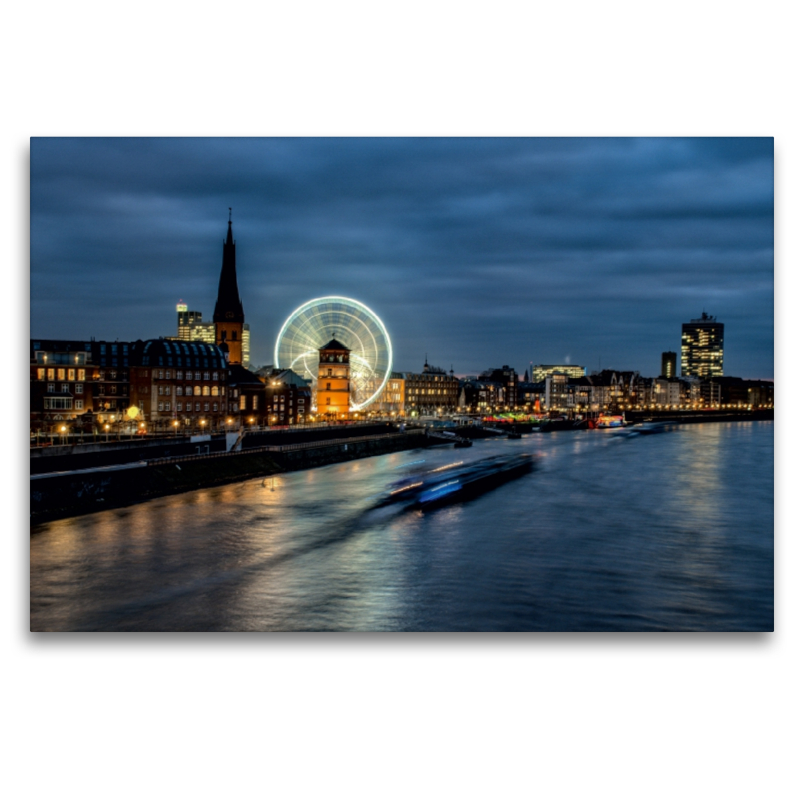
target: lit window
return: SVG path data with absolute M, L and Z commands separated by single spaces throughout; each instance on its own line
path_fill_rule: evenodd
M 202 392 L 203 396 L 209 396 L 210 394 L 210 388 L 207 384 L 202 387 Z
M 214 396 L 218 396 L 219 394 L 219 387 L 215 385 L 211 388 L 211 395 Z
M 40 369 L 37 369 L 37 379 L 40 380 L 45 380 L 46 369 L 42 368 L 38 368 Z
M 76 372 L 75 369 L 69 369 L 68 372 L 68 380 L 71 381 L 75 381 L 75 376 Z
M 201 387 L 199 386 L 195 386 L 194 389 L 194 395 L 196 396 L 200 396 L 201 394 Z

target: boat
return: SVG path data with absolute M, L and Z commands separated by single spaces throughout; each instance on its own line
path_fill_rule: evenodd
M 625 421 L 624 416 L 610 415 L 600 415 L 595 422 L 595 429 L 602 429 L 621 428 L 625 426 Z
M 453 475 L 433 486 L 426 488 L 418 493 L 411 504 L 413 508 L 428 509 L 451 503 L 466 500 L 488 491 L 532 471 L 534 464 L 533 457 L 528 454 L 498 459 L 489 459 L 484 462 L 476 462 L 463 472 Z
M 412 475 L 391 484 L 375 505 L 380 507 L 403 502 L 410 508 L 428 508 L 469 498 L 531 471 L 534 463 L 532 454 L 512 456 L 494 456 L 466 464 L 458 462 L 419 474 Z
M 650 421 L 641 423 L 628 427 L 623 430 L 618 430 L 614 432 L 615 434 L 633 437 L 643 435 L 651 435 L 665 432 L 670 429 L 675 423 L 672 421 Z

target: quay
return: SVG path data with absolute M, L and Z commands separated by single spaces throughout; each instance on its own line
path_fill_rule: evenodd
M 132 448 L 98 450 L 94 446 L 84 454 L 78 445 L 69 449 L 73 452 L 31 457 L 30 516 L 32 522 L 68 517 L 133 504 L 162 496 L 303 469 L 405 450 L 441 445 L 448 442 L 427 435 L 426 428 L 416 427 L 400 430 L 396 425 L 374 425 L 332 427 L 308 431 L 257 431 L 244 437 L 234 437 L 240 447 L 225 449 L 225 438 L 214 441 L 210 435 L 203 441 L 162 441 Z

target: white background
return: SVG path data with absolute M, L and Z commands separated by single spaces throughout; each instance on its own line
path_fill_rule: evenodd
M 798 386 L 790 365 L 798 256 L 797 26 L 784 3 L 693 2 L 519 3 L 432 2 L 162 3 L 41 2 L 4 9 L 2 174 L 5 305 L 13 317 L 14 362 L 7 372 L 3 417 L 16 445 L 3 466 L 8 523 L 3 527 L 3 786 L 13 798 L 286 797 L 797 797 L 798 711 L 798 550 L 791 504 L 798 450 L 790 402 Z M 34 635 L 28 632 L 28 578 L 26 392 L 29 280 L 29 139 L 30 135 L 775 135 L 777 385 L 775 634 L 754 635 Z

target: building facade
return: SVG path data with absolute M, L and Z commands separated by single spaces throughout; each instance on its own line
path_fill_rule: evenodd
M 422 373 L 402 372 L 405 393 L 404 410 L 406 416 L 438 416 L 455 413 L 458 407 L 459 395 L 459 380 L 453 376 L 453 372 L 447 373 L 443 369 L 429 365 L 426 358 Z
M 267 422 L 270 426 L 278 426 L 302 424 L 311 420 L 313 415 L 311 407 L 312 395 L 310 383 L 290 370 L 276 370 L 269 376 L 264 378 L 266 388 Z
M 139 409 L 137 417 L 151 431 L 215 430 L 224 426 L 226 415 L 228 372 L 223 353 L 216 345 L 199 342 L 181 342 L 163 339 L 134 342 L 131 349 L 130 383 L 131 405 Z
M 60 431 L 62 427 L 90 432 L 109 423 L 118 423 L 130 405 L 129 365 L 132 346 L 131 342 L 83 340 L 32 340 L 30 342 L 30 422 L 32 431 Z
M 724 324 L 717 321 L 715 317 L 709 316 L 704 311 L 700 317 L 682 325 L 681 357 L 681 377 L 696 377 L 702 379 L 723 377 Z
M 327 420 L 345 419 L 349 416 L 350 408 L 350 349 L 334 338 L 325 345 L 319 349 L 319 358 L 318 375 L 316 391 L 316 407 L 317 415 Z
M 517 397 L 517 389 L 518 377 L 516 371 L 507 365 L 504 365 L 500 368 L 494 368 L 484 371 L 479 377 L 480 381 L 497 383 L 502 385 L 504 389 L 504 406 L 513 411 L 518 406 Z
M 377 413 L 384 416 L 390 416 L 401 417 L 405 416 L 406 389 L 404 373 L 398 372 L 391 372 L 383 390 L 376 403 L 374 409 L 370 408 L 368 412 L 373 410 Z
M 586 376 L 586 368 L 575 365 L 535 365 L 531 367 L 530 383 L 540 383 L 544 381 L 547 376 L 557 372 L 565 375 L 571 378 L 578 378 Z

